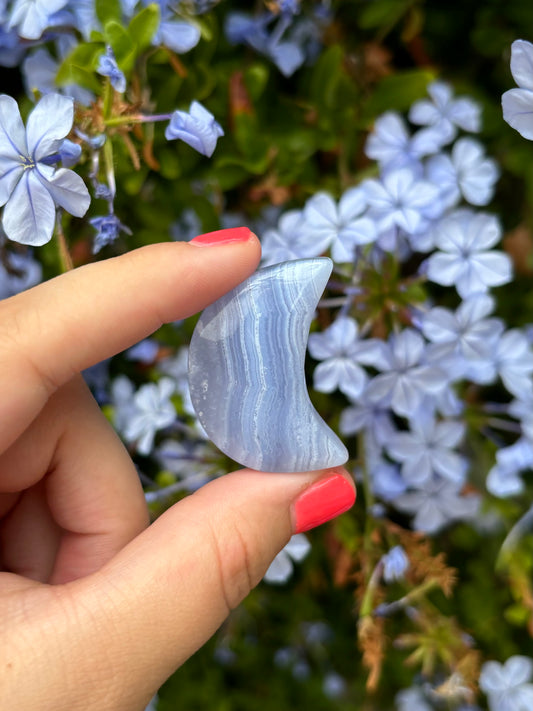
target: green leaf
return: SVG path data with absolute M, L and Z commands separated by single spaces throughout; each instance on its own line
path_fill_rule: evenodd
M 159 26 L 160 20 L 160 12 L 159 7 L 155 2 L 146 7 L 133 17 L 129 25 L 128 30 L 129 35 L 137 47 L 137 51 L 140 52 L 150 46 L 151 41 L 155 34 Z
M 333 45 L 322 54 L 314 67 L 311 84 L 311 96 L 314 103 L 319 107 L 325 109 L 330 109 L 335 105 L 337 92 L 342 73 L 343 51 L 339 45 Z
M 391 110 L 406 111 L 415 101 L 425 97 L 428 84 L 436 78 L 434 72 L 424 69 L 418 69 L 401 72 L 386 77 L 378 84 L 373 94 L 369 99 L 365 107 L 364 114 L 367 120 L 372 120 L 381 113 Z
M 244 81 L 251 98 L 254 102 L 258 100 L 264 91 L 268 81 L 269 75 L 269 68 L 264 63 L 253 63 L 244 70 Z
M 394 26 L 407 11 L 412 4 L 412 0 L 380 0 L 375 2 L 369 3 L 361 9 L 358 18 L 358 23 L 361 28 L 365 29 L 369 29 Z
M 95 75 L 95 69 L 97 65 L 98 56 L 102 53 L 102 46 L 94 43 L 82 43 L 73 49 L 73 51 L 65 58 L 60 66 L 56 76 L 56 84 L 59 86 L 65 86 L 71 84 L 77 84 L 96 93 L 100 93 L 101 89 L 101 84 Z
M 104 34 L 106 41 L 112 48 L 118 65 L 125 72 L 131 71 L 135 60 L 135 45 L 127 30 L 120 24 L 114 21 L 109 21 L 104 28 Z
M 121 22 L 122 18 L 122 13 L 120 0 L 95 0 L 94 6 L 96 15 L 103 27 L 110 21 L 114 21 Z

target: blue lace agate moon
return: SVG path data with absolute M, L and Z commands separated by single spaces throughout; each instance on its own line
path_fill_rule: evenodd
M 317 305 L 332 271 L 332 262 L 327 257 L 289 261 L 263 268 L 204 310 L 195 328 L 189 349 L 189 386 L 193 405 L 201 423 L 214 444 L 234 461 L 256 470 L 294 472 L 320 469 L 341 465 L 349 458 L 346 448 L 315 410 L 308 395 L 304 370 L 305 356 L 310 325 Z

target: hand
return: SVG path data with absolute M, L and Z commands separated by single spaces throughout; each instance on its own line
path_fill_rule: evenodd
M 297 474 L 265 474 L 245 469 L 215 480 L 174 506 L 149 526 L 143 493 L 131 459 L 89 393 L 79 373 L 83 369 L 134 344 L 167 322 L 192 315 L 248 277 L 257 266 L 261 247 L 251 232 L 217 232 L 200 244 L 170 243 L 148 246 L 119 257 L 77 269 L 0 303 L 0 571 L 0 695 L 3 707 L 26 711 L 141 711 L 164 680 L 214 633 L 227 615 L 263 576 L 269 564 L 295 531 L 320 523 L 353 504 L 354 486 L 343 470 Z

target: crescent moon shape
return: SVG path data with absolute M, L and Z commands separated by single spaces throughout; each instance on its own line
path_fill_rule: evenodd
M 326 257 L 284 262 L 258 270 L 248 279 L 205 309 L 196 326 L 189 349 L 189 383 L 192 402 L 201 424 L 215 445 L 236 462 L 256 470 L 295 472 L 334 467 L 347 462 L 348 453 L 344 445 L 314 409 L 307 391 L 304 368 L 308 334 L 315 310 L 332 270 L 332 261 Z

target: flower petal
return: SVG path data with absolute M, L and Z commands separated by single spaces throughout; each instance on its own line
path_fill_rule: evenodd
M 4 230 L 9 238 L 20 243 L 35 246 L 40 246 L 46 243 L 51 239 L 54 227 L 56 210 L 51 195 L 42 184 L 33 170 L 26 170 L 21 179 L 18 183 L 4 209 L 3 218 L 3 224 Z
M 58 151 L 64 139 L 71 130 L 74 116 L 74 101 L 70 98 L 55 93 L 45 95 L 35 107 L 28 118 L 26 131 L 29 151 L 33 159 L 37 162 Z
M 20 156 L 28 155 L 28 150 L 26 142 L 26 132 L 20 114 L 17 102 L 10 96 L 3 94 L 0 97 L 0 159 L 5 157 L 20 163 Z
M 55 203 L 71 214 L 77 217 L 82 217 L 86 212 L 90 203 L 90 196 L 87 188 L 82 178 L 72 170 L 61 168 L 56 170 L 52 178 L 46 180 L 39 172 L 39 178 L 52 197 Z
M 510 66 L 513 77 L 517 85 L 521 88 L 533 91 L 533 43 L 520 39 L 513 42 L 511 46 L 511 61 Z

